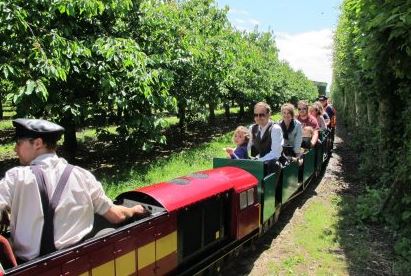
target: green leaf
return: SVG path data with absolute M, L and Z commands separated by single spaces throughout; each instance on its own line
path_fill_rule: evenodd
M 411 211 L 404 211 L 403 213 L 402 211 L 401 217 L 403 221 L 408 221 L 411 217 Z
M 31 95 L 36 85 L 36 83 L 34 81 L 30 80 L 29 79 L 26 83 L 26 88 L 24 94 L 29 95 Z

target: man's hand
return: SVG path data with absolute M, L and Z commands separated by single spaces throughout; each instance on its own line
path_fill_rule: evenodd
M 110 222 L 116 224 L 120 223 L 126 220 L 127 219 L 137 215 L 145 215 L 150 213 L 141 205 L 136 205 L 132 207 L 127 207 L 120 205 L 113 205 L 103 216 Z
M 139 205 L 136 205 L 132 207 L 134 212 L 134 215 L 143 215 L 148 213 L 148 209 L 147 211 L 142 205 L 138 204 Z

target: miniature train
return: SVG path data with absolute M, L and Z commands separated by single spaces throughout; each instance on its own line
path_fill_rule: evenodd
M 333 136 L 327 131 L 321 133 L 321 143 L 304 154 L 302 164 L 295 161 L 268 175 L 263 162 L 251 160 L 236 160 L 217 158 L 213 160 L 213 169 L 194 173 L 189 175 L 120 194 L 116 199 L 116 203 L 130 206 L 139 203 L 150 211 L 150 215 L 142 218 L 136 218 L 120 225 L 112 225 L 96 214 L 94 226 L 89 238 L 79 244 L 35 259 L 5 271 L 7 275 L 140 275 L 193 275 L 208 271 L 218 271 L 224 257 L 248 242 L 257 238 L 263 234 L 276 222 L 282 206 L 305 189 L 320 173 L 327 163 L 333 144 Z

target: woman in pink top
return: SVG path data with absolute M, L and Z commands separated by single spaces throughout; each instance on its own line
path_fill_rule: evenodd
M 312 127 L 314 130 L 314 132 L 311 139 L 311 147 L 314 147 L 317 143 L 319 135 L 319 130 L 320 128 L 316 118 L 309 114 L 308 109 L 309 106 L 307 101 L 300 100 L 298 103 L 298 115 L 297 120 L 300 121 L 303 127 L 308 126 Z

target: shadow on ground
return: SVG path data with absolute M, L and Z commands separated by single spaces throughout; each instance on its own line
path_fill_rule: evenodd
M 366 189 L 364 181 L 361 180 L 358 172 L 359 164 L 358 155 L 351 145 L 350 135 L 341 125 L 338 134 L 340 141 L 335 150 L 336 155 L 340 156 L 340 171 L 335 172 L 337 181 L 340 183 L 340 189 L 336 192 L 342 199 L 339 204 L 339 215 L 340 219 L 336 226 L 338 240 L 343 250 L 347 260 L 348 270 L 350 275 L 393 275 L 394 256 L 391 237 L 389 233 L 385 231 L 383 225 L 377 224 L 365 224 L 358 219 L 355 206 L 359 197 Z

